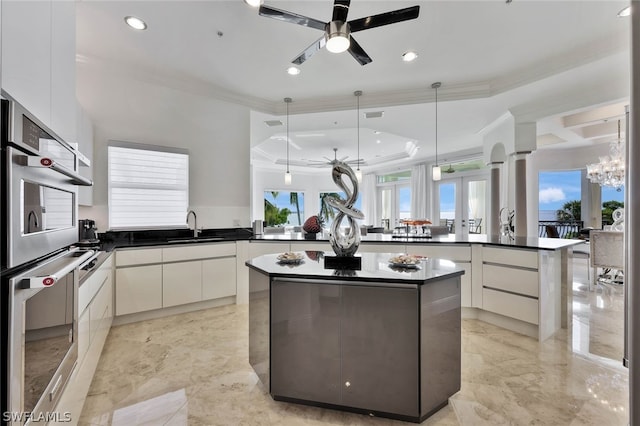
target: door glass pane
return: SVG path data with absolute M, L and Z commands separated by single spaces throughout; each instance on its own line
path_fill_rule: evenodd
M 380 190 L 381 210 L 381 218 L 382 222 L 381 225 L 388 229 L 390 228 L 392 208 L 392 188 L 385 188 Z
M 486 180 L 481 180 L 479 181 L 468 181 L 468 196 L 467 205 L 468 229 L 469 233 L 479 234 L 486 233 L 482 231 L 486 228 Z
M 455 215 L 456 187 L 456 183 L 440 183 L 439 186 L 439 225 L 444 226 L 449 226 L 449 233 L 455 233 L 454 223 Z
M 411 187 L 398 187 L 398 203 L 399 219 L 407 219 L 411 217 Z

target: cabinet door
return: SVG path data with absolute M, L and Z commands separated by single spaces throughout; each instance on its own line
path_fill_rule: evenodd
M 210 259 L 202 261 L 202 299 L 206 300 L 236 295 L 236 257 L 227 257 L 229 258 Z
M 50 126 L 51 116 L 51 29 L 52 1 L 2 1 L 2 49 L 2 88 L 45 124 Z
M 271 283 L 271 395 L 288 397 L 333 404 L 340 404 L 340 287 L 335 285 L 298 282 L 280 282 L 276 281 Z
M 163 307 L 173 306 L 201 301 L 202 299 L 202 261 L 192 261 L 190 262 L 182 262 L 166 264 L 162 265 L 163 271 L 163 280 L 162 284 L 163 300 Z
M 339 329 L 342 337 L 342 405 L 411 416 L 419 416 L 419 318 L 417 289 L 406 289 L 358 286 L 342 286 L 342 321 Z
M 72 143 L 77 143 L 76 115 L 76 63 L 75 59 L 76 53 L 75 28 L 75 2 L 69 1 L 51 1 L 51 121 L 50 126 L 54 132 L 67 142 Z
M 90 309 L 88 306 L 78 318 L 78 365 L 81 365 L 84 358 L 90 345 Z
M 116 315 L 121 315 L 145 311 L 162 308 L 162 265 L 150 265 L 137 267 L 121 268 L 116 270 Z

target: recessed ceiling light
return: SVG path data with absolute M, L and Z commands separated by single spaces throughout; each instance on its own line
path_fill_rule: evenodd
M 133 28 L 137 30 L 144 30 L 147 28 L 147 24 L 142 20 L 141 19 L 134 16 L 126 16 L 124 19 L 127 24 L 128 25 L 132 28 Z
M 287 68 L 287 73 L 290 75 L 296 75 L 300 74 L 301 70 L 297 67 L 293 66 L 289 66 L 291 67 Z
M 263 0 L 244 0 L 246 4 L 252 7 L 259 7 L 263 2 Z
M 628 6 L 626 7 L 620 11 L 619 11 L 617 15 L 620 17 L 623 17 L 630 16 L 631 12 L 631 6 Z
M 412 51 L 408 51 L 404 53 L 403 52 L 402 57 L 403 61 L 408 62 L 414 61 L 418 56 L 418 55 L 416 52 Z
M 375 130 L 374 133 L 375 134 L 377 135 L 383 133 L 380 131 Z
M 376 143 L 379 144 L 381 143 L 381 140 L 377 139 L 379 140 L 376 140 Z

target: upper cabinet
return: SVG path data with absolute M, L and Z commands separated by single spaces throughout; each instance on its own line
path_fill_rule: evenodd
M 2 0 L 1 32 L 2 30 L 2 88 L 68 143 L 76 143 L 75 53 L 75 1 L 38 1 Z

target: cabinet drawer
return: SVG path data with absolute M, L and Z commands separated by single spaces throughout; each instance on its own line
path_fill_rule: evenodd
M 201 259 L 228 256 L 235 256 L 236 252 L 235 243 L 218 243 L 214 244 L 194 244 L 182 245 L 178 247 L 163 248 L 163 256 L 162 261 L 167 262 Z
M 483 247 L 483 261 L 487 262 L 531 268 L 538 269 L 538 252 L 535 250 L 511 249 L 488 247 Z
M 158 263 L 162 263 L 162 249 L 142 249 L 120 250 L 116 252 L 116 267 L 125 266 Z
M 483 288 L 483 309 L 489 311 L 537 325 L 539 323 L 538 316 L 538 300 L 524 296 L 520 296 L 495 290 Z
M 78 304 L 79 302 L 78 312 L 82 313 L 94 297 L 104 283 L 106 279 L 111 277 L 110 273 L 111 273 L 110 269 L 100 267 L 99 269 L 95 270 L 91 276 L 78 288 Z
M 535 297 L 539 297 L 539 293 L 538 272 L 536 271 L 513 268 L 504 266 L 483 264 L 483 285 L 489 287 L 530 296 Z
M 438 243 L 428 245 L 407 244 L 406 248 L 408 254 L 420 255 L 429 257 L 446 259 L 459 262 L 471 262 L 471 246 L 459 245 L 454 246 L 450 245 L 445 245 Z

